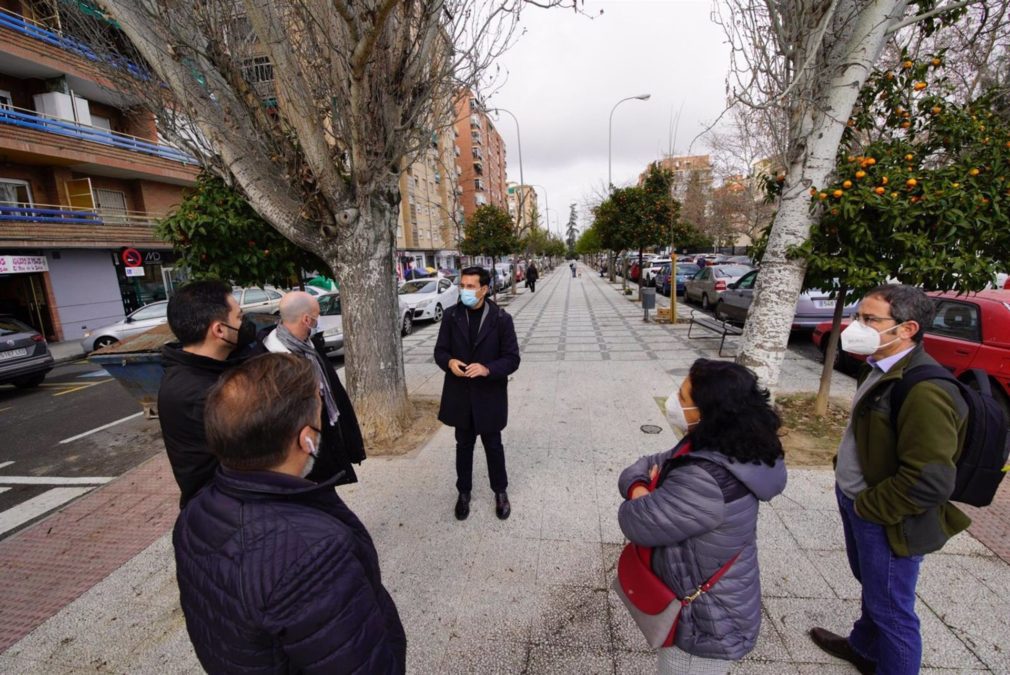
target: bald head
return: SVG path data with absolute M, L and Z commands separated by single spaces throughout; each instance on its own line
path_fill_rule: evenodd
M 285 295 L 281 300 L 279 310 L 282 324 L 294 335 L 300 339 L 304 340 L 308 339 L 310 333 L 318 318 L 320 310 L 317 300 L 311 294 L 301 291 L 295 291 Z

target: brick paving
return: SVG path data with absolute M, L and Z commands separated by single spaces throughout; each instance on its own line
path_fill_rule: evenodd
M 973 519 L 969 531 L 973 536 L 985 545 L 1004 561 L 1010 564 L 1010 479 L 1005 479 L 1002 484 L 992 504 L 982 509 L 964 506 L 960 507 Z
M 0 652 L 5 650 L 149 546 L 170 529 L 178 512 L 179 493 L 165 455 L 159 454 L 116 480 L 80 498 L 65 508 L 30 527 L 0 542 Z

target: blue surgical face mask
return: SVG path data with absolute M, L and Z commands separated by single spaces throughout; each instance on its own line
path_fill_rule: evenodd
M 470 308 L 474 307 L 479 303 L 479 299 L 475 290 L 467 289 L 462 289 L 460 292 L 460 301 L 466 306 Z

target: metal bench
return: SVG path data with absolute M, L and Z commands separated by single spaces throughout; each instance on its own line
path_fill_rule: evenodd
M 692 332 L 695 325 L 699 326 L 715 333 L 720 337 L 720 344 L 718 354 L 721 358 L 726 337 L 729 336 L 739 336 L 743 333 L 742 328 L 731 323 L 713 318 L 696 310 L 692 310 L 691 315 L 688 334 L 688 339 L 715 339 L 706 335 L 693 336 Z

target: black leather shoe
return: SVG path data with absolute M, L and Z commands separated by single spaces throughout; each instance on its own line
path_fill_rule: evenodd
M 495 494 L 496 509 L 495 509 L 497 517 L 502 520 L 509 518 L 511 510 L 510 503 L 508 497 L 507 492 L 503 491 Z
M 873 675 L 876 670 L 875 663 L 858 654 L 851 646 L 846 638 L 819 627 L 814 627 L 808 632 L 812 640 L 820 649 L 829 654 L 853 664 L 862 675 Z
M 470 502 L 471 496 L 469 492 L 460 492 L 455 507 L 455 517 L 459 520 L 464 520 L 468 517 L 470 510 Z

